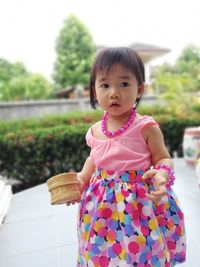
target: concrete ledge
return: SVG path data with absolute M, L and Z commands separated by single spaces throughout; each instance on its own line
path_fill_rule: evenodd
M 1 226 L 5 218 L 8 211 L 12 196 L 12 192 L 11 187 L 10 185 L 6 185 L 5 182 L 0 180 L 0 226 Z
M 89 99 L 81 98 L 77 99 L 69 99 L 51 100 L 29 101 L 1 102 L 0 105 L 0 119 L 4 120 L 21 119 L 25 119 L 33 117 L 41 117 L 45 115 L 56 114 L 65 114 L 74 111 L 79 110 L 83 111 L 89 109 L 91 109 Z
M 77 98 L 73 99 L 60 99 L 46 100 L 42 100 L 32 101 L 34 100 L 26 101 L 4 102 L 0 102 L 0 119 L 4 120 L 21 119 L 25 119 L 33 117 L 41 117 L 45 115 L 56 114 L 65 114 L 73 111 L 80 110 L 80 111 L 91 110 L 90 102 L 89 98 Z M 143 103 L 150 105 L 156 103 L 156 96 L 150 96 L 144 95 L 142 98 Z

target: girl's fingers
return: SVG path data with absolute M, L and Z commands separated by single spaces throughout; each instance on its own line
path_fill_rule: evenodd
M 156 174 L 157 170 L 153 169 L 147 171 L 143 174 L 142 179 L 144 180 L 150 178 L 151 178 Z
M 157 170 L 153 169 L 151 169 L 144 173 L 144 175 L 142 177 L 143 180 L 145 180 L 149 178 L 152 178 L 153 185 L 155 189 L 155 191 L 151 191 L 150 193 L 146 193 L 146 196 L 151 200 L 156 203 L 161 201 L 163 196 L 165 196 L 167 191 L 166 188 L 166 180 Z
M 159 202 L 161 199 L 161 197 L 158 197 L 148 193 L 146 195 L 151 201 L 155 202 Z
M 79 200 L 76 201 L 66 202 L 67 207 L 68 206 L 72 204 L 73 205 L 81 201 Z
M 166 186 L 167 182 L 166 178 L 165 178 L 161 176 L 159 176 L 157 182 L 158 186 Z
M 164 188 L 158 191 L 153 191 L 149 194 L 152 195 L 155 197 L 161 197 L 166 195 L 166 191 Z
M 159 190 L 155 191 L 151 191 L 150 193 L 146 193 L 146 196 L 151 200 L 155 202 L 159 202 L 166 194 L 167 191 L 165 185 L 162 186 L 161 187 L 160 185 Z
M 166 184 L 166 179 L 167 178 L 163 177 L 163 175 L 156 170 L 154 169 L 150 169 L 152 170 L 149 170 L 143 174 L 142 179 L 145 180 L 149 178 L 152 178 L 152 181 L 155 186 L 155 184 L 158 185 L 162 185 Z
M 167 182 L 165 178 L 159 175 L 156 176 L 155 174 L 153 181 L 153 184 L 156 190 L 156 191 L 165 190 L 166 192 L 166 184 Z

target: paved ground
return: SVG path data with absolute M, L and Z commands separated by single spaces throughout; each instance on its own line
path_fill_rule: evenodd
M 8 215 L 3 225 L 0 229 L 0 267 L 7 267 L 76 267 L 77 248 L 76 227 L 76 219 L 77 205 L 68 207 L 64 205 L 54 206 L 50 206 L 50 197 L 45 184 L 15 194 L 12 200 Z M 185 214 L 187 238 L 187 262 L 179 266 L 182 267 L 200 267 L 200 259 L 199 255 L 200 251 L 200 191 L 197 185 L 197 181 L 194 170 L 186 165 L 183 159 L 175 159 L 174 162 L 177 179 L 174 188 L 181 202 Z

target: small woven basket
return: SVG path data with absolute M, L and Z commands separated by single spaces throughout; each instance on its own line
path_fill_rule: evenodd
M 77 179 L 77 174 L 74 172 L 69 172 L 67 173 L 62 173 L 52 177 L 47 180 L 47 184 L 49 191 L 51 195 L 51 203 L 52 205 L 59 204 L 63 204 L 65 203 L 79 200 L 81 196 L 79 188 L 79 183 Z

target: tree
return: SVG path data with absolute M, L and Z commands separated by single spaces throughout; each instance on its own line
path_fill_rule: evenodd
M 195 92 L 200 91 L 200 48 L 192 46 L 187 46 L 182 52 L 182 53 L 175 63 L 174 65 L 164 64 L 155 68 L 155 69 L 151 76 L 153 79 L 154 83 L 153 87 L 157 89 L 162 93 L 163 91 L 170 90 L 169 85 L 170 87 L 170 79 L 177 79 L 177 83 L 180 83 L 183 88 L 184 93 L 185 92 Z M 168 81 L 165 83 L 160 83 L 161 79 L 163 81 Z M 167 79 L 163 78 L 167 75 Z
M 91 65 L 91 63 L 95 50 L 95 46 L 92 40 L 92 38 L 86 26 L 73 15 L 71 14 L 64 22 L 64 24 L 59 34 L 56 44 L 56 48 L 57 56 L 56 61 L 54 67 L 53 79 L 55 84 L 55 89 L 60 89 L 64 88 L 68 86 L 73 86 L 79 84 L 85 85 L 88 84 Z
M 174 65 L 164 64 L 156 68 L 152 74 L 153 81 L 152 85 L 155 91 L 159 94 L 160 98 L 165 100 L 167 103 L 166 109 L 177 114 L 189 114 L 197 101 L 195 97 L 192 93 L 200 91 L 200 49 L 196 47 L 192 46 L 187 46 L 182 52 L 181 56 L 177 60 Z
M 196 91 L 200 91 L 200 48 L 190 45 L 184 49 L 181 55 L 176 62 L 177 72 L 184 75 L 185 74 L 186 74 L 191 77 L 192 82 L 191 86 L 188 87 L 188 90 L 191 91 L 195 92 Z
M 187 91 L 185 91 L 185 87 L 189 86 L 190 82 L 189 83 L 189 79 L 186 74 L 181 76 L 179 75 L 171 75 L 170 73 L 166 73 L 161 76 L 158 77 L 156 81 L 159 86 L 160 90 L 159 95 L 158 93 L 160 99 L 165 101 L 167 103 L 166 107 L 166 111 L 179 115 L 183 114 L 185 115 L 189 115 L 193 107 L 193 105 L 196 101 L 194 96 Z
M 26 69 L 23 63 L 19 62 L 15 63 L 11 63 L 5 59 L 0 59 L 0 101 L 13 101 L 20 100 L 41 99 L 45 99 L 50 97 L 52 92 L 52 86 L 41 74 L 37 74 L 29 73 Z
M 5 83 L 9 82 L 12 78 L 16 77 L 20 77 L 27 74 L 27 71 L 23 63 L 19 62 L 14 63 L 10 63 L 8 60 L 1 58 L 0 59 L 0 83 Z
M 46 99 L 50 98 L 50 97 L 52 93 L 52 87 L 51 85 L 42 75 L 38 74 L 28 74 L 28 75 L 11 79 L 8 84 L 4 84 L 1 89 L 0 100 L 5 101 L 10 101 L 29 100 Z

